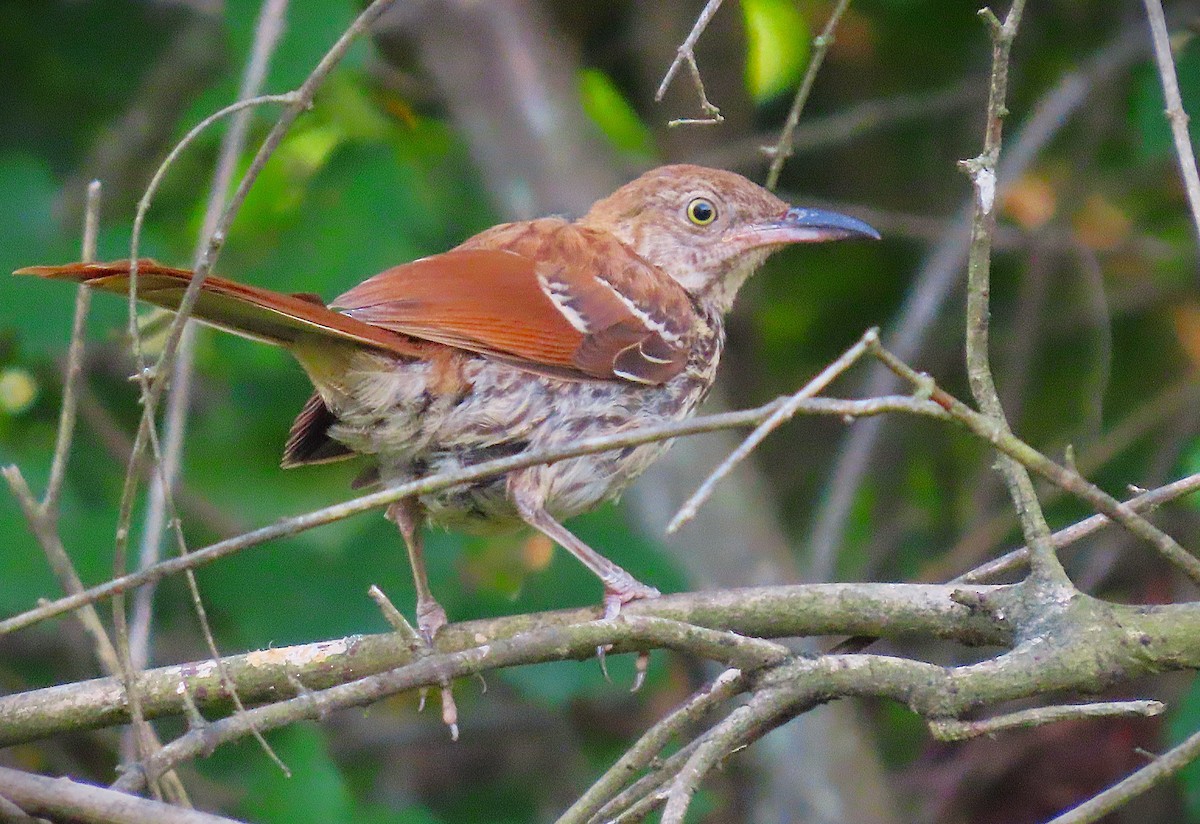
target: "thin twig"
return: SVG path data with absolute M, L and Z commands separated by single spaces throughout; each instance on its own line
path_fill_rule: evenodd
M 136 307 L 137 251 L 141 228 L 150 202 L 167 171 L 186 147 L 208 127 L 222 118 L 252 106 L 268 103 L 293 103 L 295 94 L 262 97 L 238 102 L 204 119 L 176 144 L 153 176 L 140 202 L 131 237 L 131 254 L 133 258 L 130 273 L 129 326 L 142 394 L 143 412 L 131 451 L 118 509 L 118 519 L 114 540 L 114 577 L 121 577 L 127 567 L 126 557 L 142 453 L 150 444 L 156 465 L 161 465 L 161 457 L 154 420 L 154 411 L 167 383 L 163 380 L 150 380 L 142 353 Z M 129 690 L 129 698 L 134 728 L 140 731 L 136 740 L 141 742 L 150 740 L 142 721 L 132 662 L 130 658 L 127 618 L 121 593 L 115 593 L 113 601 L 113 625 L 116 647 L 123 677 Z M 178 336 L 168 339 L 168 348 L 172 352 L 178 341 Z
M 679 771 L 700 743 L 698 738 L 690 741 L 673 754 L 656 765 L 652 771 L 638 780 L 621 792 L 602 808 L 592 821 L 607 824 L 630 824 L 644 820 L 650 813 L 666 800 L 660 788 Z
M 646 768 L 671 741 L 686 728 L 744 690 L 747 683 L 747 674 L 738 669 L 728 669 L 674 710 L 662 718 L 648 730 L 557 820 L 556 824 L 585 824 L 640 771 Z
M 76 424 L 78 407 L 77 390 L 81 376 L 84 351 L 84 333 L 90 304 L 91 288 L 81 284 L 77 290 L 71 338 L 64 372 L 63 391 L 55 449 L 48 482 L 41 506 L 43 516 L 56 522 L 58 517 L 58 504 Z M 92 180 L 87 189 L 81 256 L 81 261 L 88 262 L 95 260 L 102 186 L 99 180 Z
M 1200 473 L 1196 473 L 1128 500 L 1123 504 L 1138 513 L 1150 512 L 1165 503 L 1200 490 Z M 953 579 L 950 583 L 979 583 L 990 580 L 1018 569 L 1028 561 L 1028 550 L 1024 546 L 975 568 Z M 1097 514 L 1054 533 L 1051 537 L 1051 543 L 1057 549 L 1070 545 L 1112 524 L 1112 519 L 1102 514 Z
M 1085 478 L 1072 468 L 1059 465 L 999 425 L 995 420 L 975 411 L 936 385 L 931 377 L 918 373 L 885 348 L 878 346 L 873 351 L 894 373 L 918 388 L 925 387 L 929 397 L 949 413 L 952 418 L 1020 464 L 1079 498 L 1120 524 L 1135 535 L 1149 543 L 1166 559 L 1177 566 L 1195 582 L 1200 584 L 1200 560 L 1180 546 L 1171 536 L 1156 527 L 1127 505 L 1118 501 Z M 1062 567 L 1055 557 L 1055 565 Z
M 1039 101 L 1006 152 L 997 180 L 997 198 L 1001 197 L 1012 182 L 1020 177 L 1096 90 L 1109 87 L 1107 81 L 1147 50 L 1143 33 L 1126 28 L 1075 71 L 1067 74 Z M 929 253 L 887 336 L 889 348 L 905 361 L 916 360 L 946 300 L 960 282 L 961 270 L 969 249 L 969 224 L 972 202 L 968 202 L 955 213 L 954 227 L 944 233 L 942 241 Z M 829 476 L 806 544 L 812 549 L 809 576 L 812 580 L 829 580 L 851 511 L 863 479 L 874 465 L 873 457 L 885 422 L 872 420 L 854 429 L 845 440 Z M 858 394 L 871 397 L 892 391 L 893 378 L 880 369 L 866 379 Z
M 708 0 L 687 38 L 679 47 L 675 58 L 665 74 L 655 95 L 655 102 L 661 102 L 670 84 L 681 67 L 686 64 L 700 100 L 700 107 L 706 116 L 702 118 L 684 118 L 669 121 L 668 126 L 689 125 L 709 125 L 722 123 L 724 118 L 719 109 L 708 100 L 703 82 L 694 55 L 694 46 L 721 5 L 724 0 Z
M 784 164 L 792 152 L 793 135 L 818 73 L 829 47 L 832 45 L 837 24 L 848 7 L 850 0 L 839 0 L 821 33 L 814 38 L 807 70 L 791 106 L 783 128 L 774 147 L 768 151 L 771 161 L 765 184 L 766 188 L 774 190 L 778 183 Z
M 164 448 L 160 470 L 160 483 L 150 485 L 148 503 L 143 521 L 142 540 L 138 561 L 139 568 L 146 568 L 159 560 L 167 510 L 171 512 L 172 521 L 177 524 L 178 520 L 171 497 L 178 477 L 190 398 L 195 324 L 185 330 L 171 380 L 165 420 Z M 220 147 L 198 242 L 193 254 L 193 265 L 199 262 L 222 210 L 227 192 L 243 149 L 253 109 L 243 109 L 233 115 Z M 266 0 L 260 11 L 249 58 L 237 99 L 246 100 L 259 96 L 270 60 L 282 31 L 288 0 Z M 154 585 L 140 589 L 135 598 L 130 632 L 131 654 L 135 667 L 144 668 L 147 664 L 151 629 Z M 179 545 L 186 551 L 181 535 L 177 534 Z
M 368 594 L 378 605 L 384 617 L 405 642 L 409 644 L 414 650 L 420 647 L 423 643 L 421 636 L 401 612 L 378 586 L 372 584 L 368 590 Z
M 997 167 L 999 162 L 1006 105 L 1010 54 L 1024 7 L 1024 0 L 1014 0 L 1003 24 L 986 7 L 980 13 L 990 27 L 993 49 L 993 61 L 983 151 L 976 157 L 959 165 L 970 175 L 975 191 L 968 270 L 966 322 L 966 358 L 968 382 L 981 411 L 1002 433 L 1011 434 L 991 372 L 989 346 L 990 310 L 990 270 L 992 237 L 996 220 Z M 1070 582 L 1049 541 L 1050 531 L 1031 479 L 1025 468 L 1014 458 L 1001 455 L 998 465 L 1008 487 L 1031 553 L 1030 564 L 1033 578 L 1047 585 L 1070 587 Z
M 667 533 L 673 533 L 694 517 L 699 508 L 710 498 L 717 484 L 735 468 L 772 432 L 795 415 L 797 410 L 802 403 L 820 393 L 842 374 L 856 364 L 867 351 L 868 342 L 878 343 L 878 329 L 872 328 L 865 333 L 860 340 L 827 366 L 751 432 L 701 484 L 676 513 L 666 528 Z
M 929 722 L 930 729 L 935 738 L 942 741 L 958 741 L 1008 730 L 1033 727 L 1068 720 L 1087 718 L 1120 717 L 1145 717 L 1159 715 L 1166 709 L 1162 702 L 1151 700 L 1131 700 L 1127 701 L 1097 702 L 1084 704 L 1037 707 L 974 721 L 963 721 L 955 719 L 934 719 Z
M 1165 115 L 1170 124 L 1178 162 L 1193 221 L 1193 227 L 1200 240 L 1200 179 L 1188 127 L 1189 116 L 1184 110 L 1170 44 L 1168 28 L 1160 0 L 1144 0 L 1151 33 L 1156 64 L 1162 83 L 1166 105 Z
M 1200 732 L 1192 734 L 1183 742 L 1157 758 L 1150 763 L 1071 810 L 1052 819 L 1046 824 L 1090 824 L 1103 818 L 1132 799 L 1174 776 L 1200 756 Z
M 1182 410 L 1200 405 L 1200 389 L 1194 375 L 1188 375 L 1158 394 L 1150 396 L 1133 411 L 1077 456 L 1076 469 L 1082 474 L 1091 474 L 1123 453 L 1154 428 L 1169 420 L 1176 420 Z M 996 513 L 958 540 L 942 559 L 931 564 L 921 575 L 924 580 L 942 580 L 955 569 L 977 565 L 1010 530 L 1013 516 L 1010 509 Z M 1048 504 L 1060 498 L 1066 492 L 1053 486 L 1042 495 L 1043 503 Z M 1128 502 L 1131 506 L 1140 498 Z
M 683 824 L 691 800 L 703 780 L 722 760 L 740 749 L 749 745 L 793 716 L 789 711 L 795 701 L 790 690 L 776 687 L 764 687 L 760 684 L 746 704 L 736 709 L 697 740 L 697 746 L 680 767 L 667 790 L 658 796 L 666 801 L 661 820 L 663 824 Z
M 144 569 L 159 561 L 165 528 L 170 527 L 181 556 L 188 551 L 174 499 L 174 488 L 178 479 L 191 392 L 195 323 L 184 327 L 172 375 L 166 413 L 165 446 L 158 464 L 157 483 L 152 483 L 144 521 L 138 567 Z M 194 253 L 194 265 L 198 265 L 209 247 L 225 202 L 225 197 L 244 146 L 252 112 L 248 107 L 234 114 L 220 148 L 200 234 Z M 265 78 L 271 56 L 283 31 L 288 0 L 266 0 L 260 11 L 250 55 L 238 95 L 240 101 L 258 97 Z M 136 592 L 130 635 L 130 659 L 135 672 L 144 669 L 148 663 L 155 586 L 151 584 Z M 185 570 L 185 577 L 194 611 L 207 647 L 224 680 L 228 682 L 228 676 L 214 637 L 193 571 Z M 291 773 L 261 734 L 255 731 L 254 736 L 260 747 L 286 776 Z M 229 693 L 237 711 L 246 711 L 237 690 L 231 686 Z
M 152 567 L 115 578 L 76 595 L 49 602 L 23 613 L 0 621 L 0 636 L 79 607 L 188 569 L 192 569 L 243 549 L 365 512 L 413 495 L 425 494 L 531 466 L 559 461 L 568 458 L 692 434 L 757 424 L 771 414 L 784 399 L 779 399 L 756 409 L 705 416 L 586 439 L 560 448 L 534 451 L 492 460 L 449 472 L 432 475 L 281 521 L 213 544 L 184 556 L 167 559 Z M 876 415 L 899 410 L 943 420 L 947 414 L 937 404 L 908 397 L 886 397 L 861 401 L 812 398 L 797 411 L 854 418 Z
M 59 499 L 76 424 L 84 350 L 84 335 L 91 291 L 89 287 L 80 286 L 77 292 L 71 339 L 64 375 L 62 404 L 52 466 L 46 490 L 40 505 L 35 499 L 19 468 L 13 465 L 2 470 L 12 492 L 21 507 L 27 522 L 42 548 L 64 594 L 69 595 L 84 591 L 82 581 L 62 542 L 58 529 Z M 116 652 L 94 606 L 89 604 L 78 611 L 76 617 L 92 639 L 98 660 L 103 670 L 111 675 L 117 672 Z M 80 259 L 86 262 L 95 258 L 102 187 L 98 180 L 88 185 Z
M 84 591 L 84 586 L 62 542 L 57 527 L 45 515 L 17 466 L 11 465 L 0 468 L 32 532 L 43 550 L 64 594 L 75 595 Z M 87 602 L 77 610 L 76 616 L 85 631 L 91 636 L 97 658 L 102 669 L 109 674 L 120 672 L 117 654 L 93 604 Z
M 130 329 L 135 355 L 139 361 L 138 378 L 142 386 L 143 411 L 123 489 L 114 550 L 114 575 L 121 578 L 126 568 L 125 558 L 137 476 L 135 465 L 147 443 L 152 446 L 156 463 L 162 465 L 154 422 L 155 410 L 166 385 L 185 325 L 200 294 L 200 288 L 224 244 L 227 233 L 250 188 L 296 118 L 309 107 L 317 89 L 354 41 L 395 0 L 375 0 L 348 27 L 296 91 L 286 96 L 285 109 L 263 142 L 225 209 L 209 234 L 191 280 L 169 329 L 163 349 L 156 363 L 152 381 L 144 368 L 136 320 L 137 234 L 156 187 L 153 179 L 140 204 L 131 245 L 130 298 Z M 135 727 L 140 727 L 140 711 L 128 649 L 127 624 L 122 593 L 116 592 L 113 598 L 113 613 L 118 653 L 122 663 Z M 171 162 L 198 131 L 193 129 L 175 148 L 167 159 Z M 168 165 L 165 161 L 154 178 L 160 180 Z M 238 103 L 222 111 L 227 114 L 237 110 Z

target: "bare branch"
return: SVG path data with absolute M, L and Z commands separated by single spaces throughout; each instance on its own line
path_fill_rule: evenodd
M 975 721 L 961 721 L 954 719 L 934 719 L 930 721 L 930 730 L 936 738 L 943 741 L 957 741 L 1014 729 L 1026 728 L 1068 720 L 1087 718 L 1122 717 L 1128 716 L 1143 717 L 1159 715 L 1165 710 L 1165 705 L 1159 701 L 1147 700 L 1132 700 L 1043 707 L 1038 707 Z
M 742 442 L 703 482 L 680 508 L 667 526 L 667 533 L 673 533 L 692 518 L 703 504 L 711 495 L 717 483 L 731 472 L 755 448 L 772 432 L 795 415 L 800 405 L 821 392 L 838 377 L 858 362 L 867 350 L 868 342 L 878 342 L 878 329 L 867 330 L 859 341 L 831 363 L 754 429 Z
M 980 14 L 989 22 L 993 44 L 993 62 L 983 151 L 975 158 L 960 164 L 970 175 L 975 191 L 968 269 L 966 335 L 967 374 L 972 393 L 982 412 L 1003 434 L 1011 434 L 992 376 L 989 353 L 991 244 L 996 220 L 997 167 L 999 162 L 1004 118 L 1007 114 L 1006 102 L 1010 53 L 1024 7 L 1024 0 L 1015 0 L 1002 25 L 986 7 Z M 1007 484 L 1030 550 L 1031 575 L 1048 585 L 1070 587 L 1070 582 L 1049 541 L 1050 532 L 1029 474 L 1015 458 L 1002 456 L 998 464 Z
M 1166 105 L 1165 115 L 1170 125 L 1180 171 L 1193 221 L 1193 227 L 1200 240 L 1200 178 L 1188 128 L 1189 117 L 1183 106 L 1170 44 L 1167 23 L 1160 0 L 1144 0 L 1151 33 L 1156 64 L 1162 83 Z
M 186 327 L 169 385 L 170 390 L 165 417 L 164 449 L 159 470 L 160 482 L 150 485 L 138 562 L 139 569 L 159 561 L 167 511 L 170 511 L 180 549 L 186 552 L 172 498 L 178 475 L 190 396 L 195 326 Z M 242 109 L 233 115 L 221 143 L 198 242 L 193 254 L 193 264 L 197 266 L 224 205 L 225 197 L 244 147 L 252 109 Z M 260 11 L 249 58 L 237 100 L 247 100 L 260 95 L 270 58 L 281 34 L 288 0 L 266 0 Z M 135 599 L 130 629 L 131 658 L 138 669 L 144 668 L 148 661 L 154 585 L 140 589 Z M 188 585 L 195 591 L 194 580 Z
M 679 47 L 675 58 L 665 75 L 655 95 L 655 102 L 661 102 L 680 67 L 686 64 L 700 100 L 700 106 L 706 117 L 691 119 L 677 119 L 669 121 L 668 126 L 689 125 L 708 125 L 721 123 L 724 119 L 718 107 L 708 100 L 704 86 L 694 55 L 694 46 L 721 5 L 723 0 L 708 0 L 687 38 Z
M 952 599 L 965 590 L 981 596 L 995 590 L 994 586 L 861 584 L 824 584 L 751 588 L 675 594 L 629 604 L 623 615 L 666 619 L 699 627 L 719 627 L 741 636 L 771 638 L 854 633 L 894 637 L 917 634 L 946 638 L 970 645 L 1006 645 L 1013 641 L 1008 629 Z M 398 633 L 389 632 L 225 656 L 227 681 L 212 662 L 202 661 L 147 670 L 140 682 L 148 717 L 180 714 L 184 709 L 178 687 L 185 681 L 199 708 L 219 712 L 227 707 L 227 691 L 233 687 L 249 702 L 265 702 L 288 693 L 288 675 L 300 676 L 309 689 L 321 689 L 412 663 L 425 652 Z M 0 697 L 0 747 L 70 731 L 124 723 L 128 716 L 120 680 L 110 678 L 63 685 Z M 447 625 L 437 634 L 436 649 L 439 653 L 457 652 L 536 630 L 570 627 L 592 622 L 601 614 L 598 606 L 477 620 Z M 717 647 L 730 640 L 753 653 L 743 663 L 750 666 L 777 654 L 773 645 L 751 647 L 733 636 L 714 636 Z M 618 645 L 616 653 L 631 651 Z
M 246 548 L 295 534 L 389 504 L 402 498 L 436 491 L 522 468 L 577 456 L 686 435 L 757 424 L 771 414 L 784 400 L 780 399 L 755 409 L 700 417 L 582 440 L 568 447 L 533 451 L 483 462 L 455 471 L 436 474 L 298 516 L 294 516 L 192 552 L 188 555 L 168 559 L 146 569 L 120 576 L 75 595 L 48 602 L 26 612 L 0 621 L 0 636 L 46 619 L 182 571 L 195 568 Z M 924 416 L 942 419 L 947 415 L 937 404 L 906 397 L 884 397 L 861 401 L 812 398 L 797 409 L 798 413 L 832 415 L 845 418 L 865 417 L 901 410 Z
M 82 371 L 85 326 L 90 304 L 91 288 L 81 285 L 77 290 L 72 330 L 63 382 L 63 395 L 54 453 L 48 482 L 41 506 L 44 516 L 56 523 L 58 515 L 58 503 L 75 428 L 78 408 L 77 390 Z M 99 220 L 101 189 L 101 182 L 95 179 L 87 187 L 81 257 L 81 261 L 87 262 L 95 259 Z
M 27 773 L 0 766 L 0 795 L 31 816 L 83 822 L 87 824 L 177 824 L 233 824 L 235 820 L 137 797 L 124 793 L 75 781 L 64 777 L 55 778 Z
M 633 776 L 650 765 L 671 740 L 719 706 L 744 690 L 748 681 L 746 673 L 737 669 L 728 669 L 653 726 L 607 770 L 605 774 L 558 819 L 557 824 L 588 824 L 605 804 L 623 788 Z
M 881 345 L 872 350 L 894 373 L 917 387 L 926 387 L 930 398 L 945 409 L 953 419 L 1015 461 L 1089 504 L 1153 546 L 1163 557 L 1177 566 L 1195 582 L 1200 583 L 1200 560 L 1180 546 L 1172 537 L 1156 527 L 1127 505 L 1118 501 L 1084 478 L 1073 468 L 1060 466 L 1001 426 L 995 420 L 973 410 L 937 386 L 931 377 L 918 373 Z M 1055 558 L 1055 564 L 1062 567 Z
M 1138 513 L 1150 512 L 1165 503 L 1200 490 L 1200 473 L 1196 473 L 1151 491 L 1138 495 L 1123 504 Z M 1021 547 L 953 579 L 950 583 L 981 583 L 1020 568 L 1028 559 L 1028 549 Z M 1051 537 L 1051 543 L 1057 550 L 1111 525 L 1113 521 L 1107 515 L 1097 514 L 1054 533 Z
M 215 722 L 200 730 L 191 731 L 162 749 L 137 768 L 127 771 L 112 787 L 134 792 L 155 776 L 218 745 L 242 737 L 252 729 L 268 730 L 345 707 L 366 705 L 389 695 L 423 686 L 439 685 L 452 679 L 492 669 L 543 660 L 591 657 L 598 647 L 621 644 L 642 648 L 662 647 L 695 653 L 727 662 L 731 660 L 762 666 L 781 661 L 790 654 L 784 647 L 757 639 L 739 637 L 727 632 L 702 628 L 671 620 L 621 614 L 620 620 L 598 620 L 571 627 L 548 627 L 457 652 L 425 655 L 407 665 L 390 671 L 254 709 Z
M 765 184 L 768 189 L 775 190 L 784 164 L 792 152 L 793 135 L 817 74 L 832 43 L 835 29 L 842 16 L 848 7 L 850 0 L 839 0 L 820 35 L 814 39 L 807 70 L 791 106 L 783 128 L 774 147 L 768 151 L 771 161 Z
M 997 197 L 1002 197 L 1009 185 L 1027 170 L 1053 138 L 1067 124 L 1096 90 L 1107 88 L 1107 81 L 1147 49 L 1142 32 L 1124 30 L 1112 41 L 1099 50 L 1076 71 L 1068 74 L 1040 99 L 1029 118 L 1022 125 L 1005 156 L 997 177 Z M 903 360 L 914 360 L 924 345 L 946 299 L 960 282 L 961 270 L 969 249 L 969 225 L 972 201 L 957 210 L 953 228 L 946 231 L 941 242 L 930 251 L 892 327 L 887 346 Z M 871 421 L 855 429 L 845 440 L 825 487 L 826 492 L 816 514 L 807 544 L 811 548 L 810 577 L 827 581 L 832 573 L 837 548 L 841 545 L 844 529 L 863 477 L 868 473 L 884 422 Z M 858 394 L 871 397 L 892 391 L 893 379 L 882 369 L 869 376 Z

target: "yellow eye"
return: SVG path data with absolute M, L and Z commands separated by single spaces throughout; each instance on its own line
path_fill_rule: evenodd
M 702 227 L 713 223 L 717 216 L 717 211 L 715 205 L 707 198 L 699 197 L 692 200 L 688 205 L 686 211 L 689 220 L 694 224 Z

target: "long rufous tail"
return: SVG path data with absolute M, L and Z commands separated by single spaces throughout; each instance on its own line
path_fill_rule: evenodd
M 319 339 L 345 342 L 406 356 L 416 355 L 419 345 L 410 338 L 347 316 L 327 308 L 317 296 L 286 294 L 210 276 L 204 280 L 193 314 L 197 320 L 242 336 L 292 349 Z M 73 281 L 112 293 L 127 294 L 129 288 L 131 261 L 121 260 L 107 263 L 77 263 L 55 266 L 33 266 L 17 270 L 14 274 Z M 138 297 L 142 300 L 173 311 L 177 309 L 193 276 L 190 270 L 165 266 L 150 258 L 138 261 Z

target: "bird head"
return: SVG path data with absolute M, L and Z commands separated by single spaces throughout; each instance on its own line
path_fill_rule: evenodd
M 595 204 L 580 223 L 610 232 L 640 255 L 672 277 L 700 302 L 721 313 L 727 312 L 743 282 L 775 251 L 791 244 L 818 242 L 858 237 L 879 239 L 879 233 L 862 221 L 831 211 L 793 207 L 765 189 L 736 173 L 691 165 L 668 165 L 651 170 Z

